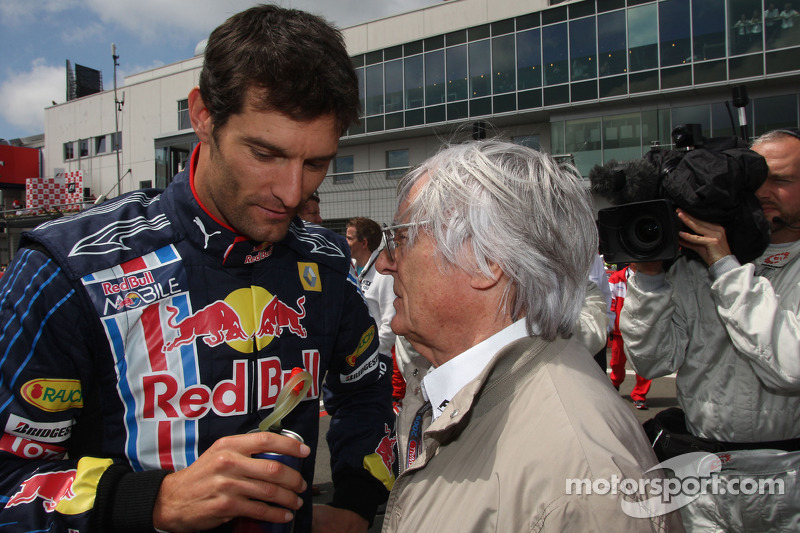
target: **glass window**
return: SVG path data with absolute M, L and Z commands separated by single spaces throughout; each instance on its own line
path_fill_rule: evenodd
M 469 63 L 470 89 L 469 93 L 471 98 L 483 97 L 491 95 L 491 74 L 490 49 L 490 40 L 483 40 L 481 41 L 473 42 L 469 44 Z
M 177 102 L 178 106 L 178 130 L 191 129 L 192 127 L 189 116 L 188 103 L 188 99 L 184 99 Z
M 627 72 L 627 55 L 625 16 L 624 10 L 598 15 L 598 49 L 599 73 L 600 77 L 621 74 Z
M 116 132 L 111 134 L 112 150 L 116 150 L 118 151 L 122 149 L 122 139 L 121 132 Z
M 555 155 L 560 154 L 565 154 L 566 152 L 564 141 L 564 133 L 565 125 L 564 121 L 556 121 L 551 123 L 551 153 Z
M 542 46 L 544 70 L 544 85 L 547 86 L 569 82 L 568 71 L 568 54 L 567 23 L 561 23 L 556 25 L 544 27 L 542 30 Z
M 147 189 L 152 188 L 152 180 L 141 180 L 143 181 L 139 181 L 139 188 L 142 189 Z
M 69 143 L 64 143 L 63 147 L 64 157 L 64 161 L 74 159 L 74 142 L 67 142 Z
M 425 54 L 425 103 L 428 106 L 445 102 L 444 63 L 444 52 L 440 50 Z
M 515 60 L 514 39 L 514 35 L 506 35 L 492 39 L 492 69 L 494 84 L 493 94 L 500 94 L 516 90 L 515 71 Z
M 712 123 L 712 137 L 728 137 L 740 134 L 738 125 L 734 126 L 731 122 L 732 118 L 728 109 L 723 103 L 713 103 L 711 107 Z M 736 115 L 739 111 L 731 106 L 730 113 Z M 739 121 L 733 117 L 734 123 Z M 752 122 L 748 119 L 748 123 Z
M 384 112 L 383 91 L 383 65 L 379 64 L 370 66 L 366 68 L 366 105 L 365 107 L 366 115 L 372 115 L 379 114 Z
M 511 141 L 516 144 L 522 145 L 535 150 L 541 150 L 540 135 L 522 135 L 520 136 L 512 136 Z
M 168 170 L 168 158 L 169 148 L 167 147 L 155 148 L 155 183 L 157 188 L 166 188 L 171 177 Z
M 656 4 L 650 4 L 628 9 L 628 32 L 629 64 L 631 72 L 649 69 L 658 67 L 658 43 L 657 9 Z
M 387 179 L 398 179 L 404 176 L 409 166 L 409 153 L 408 149 L 402 149 L 398 150 L 391 150 L 386 152 L 386 169 L 393 169 L 398 168 L 398 170 L 387 170 Z
M 794 128 L 798 126 L 797 122 L 798 112 L 798 99 L 797 94 L 785 95 L 754 99 L 752 103 L 754 112 L 754 134 L 757 136 L 774 129 L 791 127 Z
M 354 157 L 352 156 L 346 156 L 336 157 L 333 162 L 334 183 L 351 183 L 354 179 L 353 171 L 354 165 Z
M 692 2 L 693 40 L 693 61 L 701 61 L 723 57 L 725 53 L 725 39 L 724 0 L 704 0 Z
M 661 66 L 670 66 L 683 64 L 691 61 L 690 22 L 690 9 L 689 0 L 667 0 L 659 3 L 659 22 Z
M 101 154 L 106 153 L 107 149 L 106 144 L 106 135 L 95 137 L 95 154 L 97 155 Z
M 642 153 L 641 119 L 640 112 L 603 117 L 603 158 L 606 162 L 612 159 L 623 161 L 640 158 Z
M 517 33 L 517 63 L 518 89 L 521 90 L 541 87 L 541 54 L 540 29 L 531 30 Z
M 423 57 L 421 54 L 404 59 L 404 77 L 405 99 L 405 109 L 411 109 L 424 106 L 424 90 Z
M 447 90 L 447 102 L 467 99 L 468 95 L 467 74 L 467 45 L 461 45 L 447 49 L 446 54 Z
M 569 24 L 569 32 L 571 67 L 571 81 L 575 81 L 597 78 L 596 30 L 594 17 L 590 17 L 571 21 Z
M 729 51 L 730 55 L 737 55 L 761 51 L 763 43 L 763 22 L 761 18 L 761 0 L 728 0 Z
M 355 70 L 358 82 L 358 87 L 360 106 L 361 112 L 362 114 L 366 112 L 365 87 L 365 68 L 357 68 Z
M 79 157 L 88 157 L 89 155 L 89 140 L 87 139 L 82 139 L 78 141 L 79 147 Z
M 671 123 L 673 128 L 679 125 L 692 124 L 700 124 L 702 128 L 702 135 L 705 137 L 711 137 L 710 116 L 710 105 L 699 105 L 695 106 L 690 106 L 679 108 L 675 108 L 671 110 Z
M 765 31 L 768 49 L 783 48 L 800 44 L 800 19 L 797 10 L 797 3 L 779 1 L 777 2 L 765 2 L 765 10 L 764 15 Z
M 589 171 L 597 164 L 601 164 L 601 118 L 590 118 L 566 121 L 565 126 L 565 153 L 574 155 L 575 165 L 583 177 L 588 175 Z
M 402 60 L 397 60 L 385 63 L 384 67 L 385 87 L 385 112 L 393 112 L 403 110 L 403 67 Z

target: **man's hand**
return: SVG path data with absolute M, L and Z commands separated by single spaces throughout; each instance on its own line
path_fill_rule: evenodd
M 698 253 L 706 263 L 709 266 L 731 253 L 724 228 L 720 225 L 702 221 L 691 216 L 679 208 L 677 212 L 679 219 L 688 227 L 696 233 L 679 232 L 680 242 L 681 246 L 691 249 Z
M 368 521 L 358 514 L 352 511 L 325 505 L 314 505 L 313 512 L 312 533 L 365 533 L 368 529 L 369 525 Z
M 272 452 L 305 458 L 310 452 L 309 447 L 293 439 L 270 432 L 257 432 L 219 439 L 189 467 L 166 476 L 161 485 L 153 512 L 154 528 L 177 533 L 209 529 L 241 516 L 268 522 L 283 523 L 292 520 L 292 513 L 264 502 L 280 505 L 288 509 L 297 510 L 303 503 L 297 495 L 307 487 L 299 472 L 276 461 L 252 458 L 252 454 Z

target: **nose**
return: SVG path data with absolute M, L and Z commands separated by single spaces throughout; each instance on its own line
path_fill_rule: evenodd
M 380 253 L 375 263 L 377 271 L 382 274 L 386 275 L 390 275 L 396 271 L 396 263 L 389 258 L 387 250 L 384 248 Z
M 291 209 L 296 208 L 301 204 L 303 198 L 304 170 L 304 165 L 302 161 L 295 161 L 291 160 L 286 163 L 282 170 L 281 175 L 274 185 L 272 190 L 274 195 L 282 202 L 283 206 Z

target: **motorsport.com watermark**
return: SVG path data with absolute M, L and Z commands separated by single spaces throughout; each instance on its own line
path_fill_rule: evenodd
M 645 478 L 641 479 L 621 478 L 615 474 L 609 479 L 566 479 L 566 494 L 571 495 L 611 495 L 644 496 L 648 499 L 632 501 L 623 500 L 621 504 L 623 512 L 632 517 L 643 518 L 662 515 L 678 509 L 690 503 L 702 495 L 784 495 L 784 480 L 772 478 L 727 477 L 721 478 L 719 474 L 722 462 L 718 455 L 701 452 L 695 452 L 674 457 L 655 466 L 644 473 L 660 469 L 673 471 L 673 476 L 668 478 Z

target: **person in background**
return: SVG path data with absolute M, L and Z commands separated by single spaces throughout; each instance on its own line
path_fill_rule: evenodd
M 680 232 L 680 246 L 695 251 L 701 259 L 678 258 L 665 274 L 662 263 L 641 263 L 628 280 L 628 292 L 619 322 L 629 361 L 639 374 L 650 379 L 676 372 L 677 399 L 685 417 L 684 432 L 721 458 L 719 478 L 723 486 L 753 481 L 779 484 L 782 492 L 764 491 L 748 494 L 729 491 L 704 493 L 680 510 L 689 531 L 792 531 L 800 524 L 799 482 L 800 462 L 800 259 L 800 130 L 786 129 L 769 132 L 754 141 L 752 149 L 764 157 L 769 174 L 755 194 L 771 227 L 770 244 L 758 259 L 742 265 L 731 252 L 724 227 L 697 219 L 678 209 L 678 217 L 689 230 Z
M 399 185 L 398 205 L 393 226 L 384 229 L 385 250 L 378 258 L 378 271 L 394 277 L 395 311 L 391 329 L 406 339 L 419 354 L 405 372 L 419 382 L 409 387 L 397 425 L 400 474 L 396 481 L 385 512 L 384 532 L 534 531 L 668 531 L 675 513 L 632 515 L 652 503 L 646 492 L 629 495 L 565 492 L 566 479 L 662 479 L 652 451 L 639 424 L 581 342 L 573 338 L 598 241 L 589 194 L 576 175 L 561 168 L 549 155 L 509 142 L 490 140 L 449 146 L 403 178 Z
M 394 314 L 393 300 L 394 302 L 393 281 L 391 277 L 384 275 L 377 271 L 375 264 L 381 249 L 381 227 L 376 221 L 364 217 L 354 217 L 346 225 L 346 236 L 357 271 L 359 285 L 372 315 L 376 322 L 381 353 L 391 354 L 393 362 L 392 385 L 394 411 L 398 412 L 402 404 L 402 400 L 405 395 L 405 382 L 399 370 L 395 355 L 396 335 L 392 332 L 390 324 Z
M 0 286 L 0 426 L 5 431 L 0 442 L 0 524 L 18 531 L 198 531 L 227 526 L 238 516 L 276 524 L 294 520 L 294 532 L 327 531 L 365 532 L 394 478 L 386 451 L 394 427 L 387 357 L 380 355 L 372 318 L 350 275 L 346 241 L 331 231 L 303 223 L 296 214 L 324 179 L 341 135 L 359 115 L 358 81 L 341 34 L 318 16 L 265 3 L 234 15 L 210 33 L 198 85 L 188 95 L 188 114 L 199 141 L 187 166 L 163 192 L 153 189 L 135 191 L 76 216 L 59 218 L 26 234 Z M 332 419 L 328 436 L 334 492 L 330 505 L 313 506 L 310 496 L 319 430 L 319 399 L 324 379 L 326 408 Z M 309 391 L 279 425 L 304 439 L 305 443 L 273 431 L 254 431 L 274 409 L 278 392 L 296 368 L 311 374 Z M 252 456 L 266 451 L 304 458 L 299 472 L 277 461 Z
M 608 281 L 611 291 L 612 299 L 611 308 L 615 316 L 610 337 L 610 341 L 612 353 L 610 364 L 611 371 L 610 378 L 614 386 L 618 391 L 626 376 L 626 364 L 627 360 L 624 350 L 623 339 L 619 329 L 619 319 L 627 292 L 627 280 L 629 275 L 637 270 L 637 263 L 632 263 L 628 266 L 615 272 L 610 276 Z M 651 386 L 651 381 L 636 374 L 636 383 L 630 395 L 636 409 L 647 410 L 646 396 Z
M 314 224 L 321 225 L 323 222 L 320 209 L 320 198 L 317 192 L 314 192 L 303 205 L 298 215 L 303 220 Z

